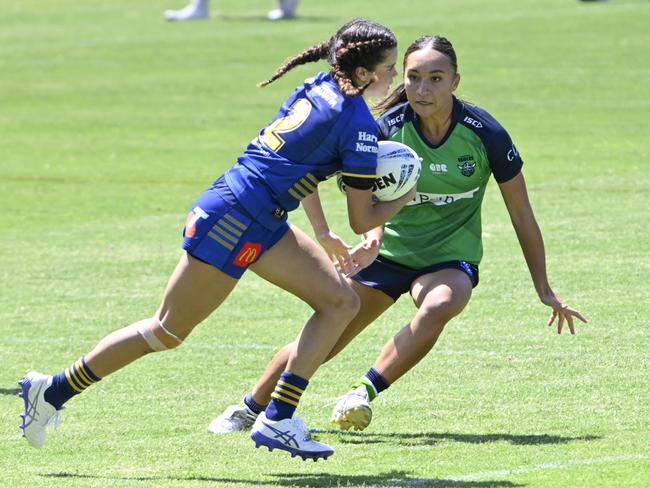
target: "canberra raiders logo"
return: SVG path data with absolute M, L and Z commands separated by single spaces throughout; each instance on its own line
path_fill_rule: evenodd
M 463 176 L 469 177 L 472 176 L 475 171 L 476 163 L 474 162 L 474 158 L 470 155 L 466 155 L 458 158 L 458 162 L 457 166 Z

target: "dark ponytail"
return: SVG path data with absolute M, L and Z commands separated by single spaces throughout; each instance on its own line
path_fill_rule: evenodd
M 271 83 L 282 76 L 287 72 L 297 66 L 311 62 L 315 62 L 328 57 L 329 53 L 331 40 L 313 46 L 286 61 L 282 66 L 278 68 L 276 72 L 269 80 L 263 81 L 257 84 L 258 87 L 263 87 Z
M 366 87 L 355 87 L 353 80 L 354 69 L 361 66 L 371 71 L 385 59 L 387 51 L 397 46 L 397 42 L 394 35 L 389 29 L 382 25 L 366 19 L 355 19 L 342 26 L 330 39 L 312 47 L 293 57 L 283 64 L 269 80 L 259 83 L 259 87 L 265 86 L 279 78 L 295 67 L 307 63 L 327 59 L 331 69 L 332 76 L 345 96 L 354 96 L 362 94 Z

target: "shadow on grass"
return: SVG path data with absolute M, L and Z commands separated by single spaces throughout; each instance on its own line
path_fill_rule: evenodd
M 339 441 L 344 444 L 372 444 L 385 443 L 409 445 L 433 445 L 446 440 L 457 442 L 473 444 L 480 444 L 492 442 L 505 441 L 515 445 L 532 445 L 563 444 L 571 442 L 598 440 L 601 437 L 592 435 L 572 437 L 543 434 L 526 434 L 522 435 L 508 434 L 470 434 L 425 432 L 427 433 L 377 433 L 341 432 L 332 430 L 318 432 L 324 434 L 339 434 Z
M 503 480 L 468 481 L 440 478 L 424 478 L 412 477 L 405 471 L 392 471 L 375 475 L 365 475 L 361 476 L 347 475 L 315 474 L 310 475 L 291 473 L 282 473 L 270 475 L 281 479 L 276 483 L 281 486 L 323 487 L 346 486 L 397 486 L 446 487 L 459 487 L 463 488 L 476 487 L 481 488 L 496 487 L 521 487 L 525 485 Z
M 20 388 L 0 388 L 0 395 L 17 395 L 21 390 Z
M 506 488 L 527 486 L 522 484 L 501 480 L 468 481 L 440 478 L 425 478 L 411 477 L 406 471 L 392 471 L 375 475 L 356 476 L 352 475 L 334 475 L 326 473 L 314 474 L 282 473 L 269 475 L 278 479 L 267 481 L 261 481 L 221 477 L 207 477 L 199 476 L 177 477 L 172 476 L 168 477 L 160 476 L 124 477 L 96 476 L 65 472 L 41 474 L 41 476 L 51 478 L 75 479 L 84 479 L 136 481 L 195 481 L 213 483 L 223 483 L 266 486 L 326 487 L 355 486 L 398 486 L 443 487 L 466 488 L 474 487 L 483 488 Z

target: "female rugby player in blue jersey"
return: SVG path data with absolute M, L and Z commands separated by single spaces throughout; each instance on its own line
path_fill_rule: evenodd
M 491 173 L 497 182 L 529 268 L 533 283 L 541 301 L 552 309 L 549 326 L 557 319 L 559 334 L 565 322 L 574 334 L 574 317 L 586 322 L 580 312 L 570 307 L 553 292 L 547 278 L 543 240 L 528 199 L 524 178 L 521 169 L 523 163 L 506 130 L 484 109 L 458 100 L 453 94 L 460 81 L 454 48 L 445 37 L 426 36 L 417 40 L 407 49 L 404 59 L 404 81 L 379 107 L 383 115 L 379 119 L 380 139 L 390 139 L 410 145 L 423 159 L 423 170 L 418 182 L 416 198 L 384 226 L 379 226 L 366 234 L 364 242 L 350 252 L 358 270 L 351 283 L 361 300 L 360 311 L 343 333 L 328 358 L 338 353 L 360 332 L 391 306 L 402 294 L 409 293 L 418 310 L 411 321 L 388 341 L 368 373 L 335 405 L 332 421 L 344 429 L 365 429 L 371 420 L 370 401 L 419 362 L 433 347 L 446 324 L 465 308 L 478 281 L 478 267 L 482 254 L 480 210 L 486 186 Z M 242 407 L 230 407 L 210 425 L 209 430 L 218 433 L 247 429 L 267 402 L 277 377 L 283 369 L 292 346 L 288 345 L 275 356 L 253 390 L 246 396 Z
M 166 287 L 161 305 L 154 315 L 107 335 L 87 354 L 56 376 L 30 372 L 21 381 L 24 404 L 23 434 L 32 445 L 40 448 L 46 440 L 46 429 L 66 401 L 95 382 L 148 353 L 179 347 L 193 329 L 224 301 L 248 267 L 263 278 L 301 298 L 315 310 L 293 345 L 267 411 L 254 428 L 255 443 L 315 459 L 333 454 L 331 447 L 311 439 L 301 418 L 292 416 L 308 381 L 332 349 L 342 331 L 358 311 L 359 299 L 349 283 L 337 272 L 328 254 L 335 256 L 344 270 L 351 269 L 350 257 L 344 243 L 330 232 L 318 236 L 326 252 L 297 228 L 287 223 L 287 212 L 294 210 L 305 197 L 316 193 L 318 183 L 340 170 L 347 186 L 349 224 L 356 233 L 364 233 L 390 219 L 414 194 L 407 195 L 397 201 L 373 204 L 371 187 L 375 177 L 378 127 L 362 97 L 385 95 L 396 73 L 396 39 L 387 27 L 359 18 L 342 26 L 330 39 L 308 49 L 287 61 L 265 85 L 274 81 L 298 65 L 327 59 L 331 70 L 309 79 L 287 99 L 272 122 L 252 141 L 234 165 L 194 202 L 185 223 L 183 253 Z

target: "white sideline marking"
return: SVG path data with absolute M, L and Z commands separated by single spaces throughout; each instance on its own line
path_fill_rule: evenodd
M 479 472 L 458 476 L 444 477 L 447 479 L 458 481 L 469 481 L 484 478 L 501 477 L 511 475 L 522 474 L 547 469 L 565 469 L 577 466 L 640 459 L 650 459 L 650 452 L 642 453 L 578 460 L 568 461 L 559 461 L 529 466 L 524 466 L 510 469 Z

